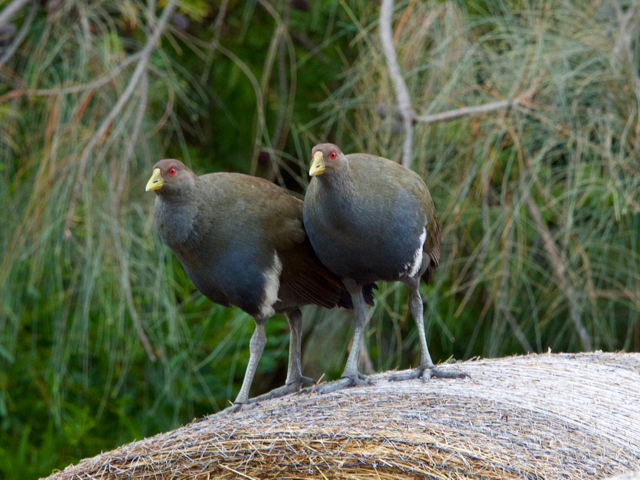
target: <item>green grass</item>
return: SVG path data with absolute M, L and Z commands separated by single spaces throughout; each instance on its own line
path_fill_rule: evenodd
M 433 193 L 444 229 L 444 254 L 434 288 L 424 287 L 432 321 L 430 343 L 436 358 L 505 355 L 526 351 L 575 351 L 585 348 L 570 314 L 572 309 L 585 328 L 594 349 L 624 350 L 640 348 L 639 189 L 640 183 L 637 150 L 640 140 L 638 70 L 640 63 L 636 44 L 624 41 L 625 35 L 638 29 L 638 5 L 623 6 L 620 15 L 630 19 L 623 32 L 614 3 L 569 2 L 530 8 L 489 1 L 493 15 L 473 15 L 451 3 L 425 2 L 398 9 L 396 27 L 402 23 L 397 49 L 416 112 L 422 115 L 529 94 L 531 106 L 438 124 L 416 124 L 414 131 L 413 168 L 422 174 Z M 344 76 L 343 85 L 318 106 L 322 130 L 314 123 L 302 129 L 308 147 L 328 134 L 347 152 L 364 151 L 399 160 L 403 134 L 393 115 L 394 96 L 376 30 L 364 27 L 358 40 L 359 56 Z M 396 316 L 406 317 L 406 297 L 394 292 L 402 301 L 376 307 L 369 341 L 382 358 L 381 367 L 407 366 L 407 360 L 419 358 L 411 321 L 398 332 Z M 548 231 L 560 260 L 560 273 L 544 243 L 544 230 Z M 381 119 L 375 108 L 379 101 L 386 105 L 387 118 Z M 406 354 L 400 358 L 396 352 L 400 334 Z M 360 21 L 365 26 L 378 20 L 373 17 Z M 407 9 L 412 9 L 404 24 L 401 19 Z M 381 290 L 382 302 L 387 300 L 386 287 Z M 535 221 L 534 210 L 540 214 L 541 226 Z M 524 342 L 514 334 L 519 328 Z
M 62 94 L 23 95 L 21 90 L 69 87 L 101 79 L 145 44 L 147 3 L 105 1 L 78 7 L 72 1 L 49 13 L 40 8 L 23 42 L 0 73 L 0 453 L 0 478 L 33 478 L 123 443 L 169 429 L 225 407 L 238 391 L 247 359 L 253 321 L 241 311 L 214 306 L 197 292 L 152 227 L 152 196 L 142 192 L 152 166 L 160 157 L 181 157 L 199 173 L 224 170 L 256 173 L 281 183 L 300 194 L 305 186 L 311 146 L 318 141 L 335 141 L 347 152 L 364 151 L 399 160 L 403 138 L 394 119 L 394 95 L 379 44 L 376 7 L 370 2 L 309 2 L 308 12 L 288 8 L 289 2 L 275 2 L 271 11 L 254 2 L 232 2 L 208 80 L 200 83 L 209 55 L 210 25 L 218 11 L 189 0 L 178 9 L 192 23 L 186 32 L 172 25 L 151 58 L 150 70 L 105 135 L 88 154 L 84 172 L 79 167 L 85 148 L 127 86 L 136 64 L 93 88 Z M 398 2 L 396 11 L 397 51 L 417 114 L 428 114 L 530 93 L 531 106 L 443 123 L 415 125 L 413 168 L 424 177 L 437 203 L 444 234 L 442 262 L 432 285 L 423 286 L 430 352 L 436 361 L 518 353 L 583 350 L 574 319 L 582 323 L 595 349 L 640 351 L 640 182 L 639 51 L 635 39 L 639 28 L 639 2 L 579 2 L 556 2 L 537 9 L 524 2 L 482 2 Z M 420 355 L 404 285 L 380 284 L 366 340 L 376 370 L 414 366 Z M 304 321 L 304 374 L 335 379 L 343 368 L 351 332 L 350 314 L 307 308 Z M 283 383 L 289 342 L 284 318 L 268 321 L 268 341 L 254 385 L 254 394 Z M 277 26 L 273 15 L 287 23 L 284 47 L 270 51 Z M 300 33 L 321 48 L 318 56 L 301 45 Z M 560 261 L 560 274 L 545 241 L 547 231 Z M 375 111 L 380 101 L 387 106 L 384 120 Z M 259 161 L 261 150 L 270 152 L 272 163 Z M 28 16 L 27 10 L 14 17 L 18 25 Z M 256 106 L 256 84 L 264 105 Z

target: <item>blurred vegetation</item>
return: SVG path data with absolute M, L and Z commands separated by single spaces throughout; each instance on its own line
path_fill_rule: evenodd
M 190 0 L 161 2 L 51 0 L 27 3 L 0 31 L 0 478 L 32 478 L 129 441 L 165 431 L 225 407 L 240 389 L 253 323 L 242 311 L 215 306 L 199 294 L 152 228 L 153 197 L 143 192 L 152 165 L 163 156 L 184 159 L 196 172 L 235 171 L 263 176 L 303 194 L 311 145 L 327 140 L 339 143 L 345 152 L 366 151 L 399 160 L 403 136 L 377 31 L 378 2 L 351 0 L 313 2 L 306 0 Z M 444 234 L 443 259 L 433 285 L 423 286 L 430 350 L 435 360 L 583 349 L 640 350 L 640 76 L 640 2 L 624 0 L 535 2 L 512 0 L 460 1 L 412 0 L 397 2 L 394 29 L 399 60 L 417 113 L 423 115 L 510 98 L 524 99 L 516 108 L 441 123 L 416 123 L 413 168 L 423 175 L 437 202 Z M 416 365 L 420 350 L 402 285 L 380 285 L 366 340 L 375 370 Z M 304 373 L 336 378 L 343 368 L 352 320 L 344 311 L 305 310 Z M 252 391 L 255 395 L 284 383 L 289 335 L 283 317 L 267 322 L 268 341 Z M 148 42 L 158 27 L 159 42 Z

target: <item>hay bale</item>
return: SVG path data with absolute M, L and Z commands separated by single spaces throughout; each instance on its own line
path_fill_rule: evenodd
M 609 477 L 605 480 L 640 480 L 640 471 L 636 472 L 632 472 L 620 475 L 618 475 L 614 477 Z
M 601 478 L 640 469 L 640 354 L 596 353 L 586 354 L 533 355 L 461 363 L 443 367 L 468 372 L 471 379 L 448 380 L 388 382 L 389 372 L 375 376 L 376 386 L 349 389 L 329 395 L 303 394 L 265 402 L 240 412 L 215 414 L 173 431 L 139 441 L 83 461 L 49 477 L 55 479 L 260 478 L 356 478 L 389 479 L 425 477 L 433 479 L 456 478 L 512 479 L 529 478 Z

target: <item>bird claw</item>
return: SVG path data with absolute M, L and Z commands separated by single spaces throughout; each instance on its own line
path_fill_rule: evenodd
M 365 376 L 359 373 L 353 375 L 343 376 L 341 379 L 315 386 L 306 388 L 301 391 L 301 393 L 311 393 L 326 394 L 341 390 L 345 388 L 356 386 L 372 386 L 375 384 Z
M 464 372 L 446 371 L 435 368 L 430 369 L 430 378 L 471 378 L 470 375 Z M 428 381 L 423 375 L 423 381 Z
M 344 379 L 348 379 L 352 382 L 347 386 L 373 386 L 374 384 L 368 377 L 358 372 L 353 375 L 344 375 L 340 378 Z
M 313 378 L 307 377 L 302 376 L 301 379 L 303 384 L 312 385 L 314 385 L 316 382 Z
M 419 367 L 411 371 L 394 375 L 388 380 L 393 381 L 400 381 L 421 378 L 423 382 L 427 382 L 432 378 L 470 378 L 469 374 L 462 372 L 457 372 L 441 370 L 434 367 Z
M 312 378 L 300 376 L 300 378 L 293 381 L 264 394 L 253 398 L 247 401 L 250 403 L 256 403 L 264 400 L 268 400 L 282 397 L 289 394 L 299 392 L 304 384 L 310 384 L 312 385 L 316 383 Z
M 243 402 L 234 401 L 234 404 L 219 413 L 231 414 L 252 408 L 262 401 L 271 399 L 280 398 L 292 393 L 300 392 L 303 384 L 315 384 L 315 382 L 312 378 L 301 376 L 298 380 L 291 382 L 264 394 L 247 400 Z

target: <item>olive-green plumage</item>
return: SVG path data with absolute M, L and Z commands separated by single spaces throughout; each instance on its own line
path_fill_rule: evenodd
M 199 290 L 212 301 L 226 306 L 236 305 L 255 318 L 257 328 L 251 341 L 251 356 L 243 385 L 236 402 L 246 402 L 254 373 L 265 343 L 264 322 L 277 311 L 286 314 L 291 327 L 291 347 L 287 384 L 279 394 L 299 389 L 303 379 L 300 369 L 300 307 L 310 304 L 331 308 L 337 306 L 352 307 L 350 296 L 339 278 L 324 267 L 314 254 L 303 227 L 303 203 L 279 187 L 263 179 L 235 173 L 219 173 L 197 176 L 179 160 L 167 159 L 157 163 L 146 189 L 156 191 L 155 222 L 160 235 L 182 264 L 187 274 Z M 371 287 L 367 286 L 367 296 L 371 302 Z
M 441 237 L 436 209 L 427 186 L 417 174 L 388 159 L 360 153 L 345 155 L 334 144 L 319 144 L 312 149 L 313 160 L 310 173 L 313 177 L 307 190 L 304 202 L 304 224 L 311 243 L 320 261 L 330 270 L 341 278 L 352 295 L 356 320 L 356 328 L 352 345 L 359 345 L 367 314 L 366 304 L 362 300 L 361 285 L 377 281 L 401 281 L 411 288 L 411 310 L 418 327 L 422 349 L 421 365 L 417 372 L 412 374 L 413 378 L 427 372 L 429 376 L 457 376 L 434 368 L 427 348 L 423 320 L 423 307 L 418 288 L 421 278 L 428 282 L 432 271 L 439 265 Z M 355 383 L 364 380 L 358 371 L 356 349 L 352 349 L 343 376 Z

